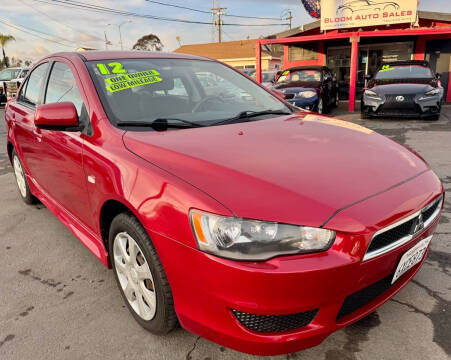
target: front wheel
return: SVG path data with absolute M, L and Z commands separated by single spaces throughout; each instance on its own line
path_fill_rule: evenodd
M 364 104 L 362 99 L 361 106 L 361 118 L 364 119 L 369 119 L 370 115 L 369 117 L 369 112 L 366 106 Z
M 318 102 L 317 109 L 317 113 L 319 114 L 323 114 L 325 109 L 324 108 L 324 103 L 322 98 L 320 97 Z
M 155 334 L 166 334 L 176 327 L 177 321 L 171 290 L 164 270 L 154 247 L 147 233 L 135 217 L 130 214 L 122 213 L 113 219 L 110 227 L 109 240 L 109 254 L 117 283 L 126 304 L 136 321 L 145 329 Z
M 337 90 L 334 101 L 334 107 L 337 108 L 339 107 L 339 94 Z
M 14 170 L 16 181 L 17 186 L 22 199 L 25 203 L 30 205 L 36 203 L 36 198 L 32 194 L 30 190 L 22 164 L 16 151 L 13 149 L 12 156 L 12 163 Z

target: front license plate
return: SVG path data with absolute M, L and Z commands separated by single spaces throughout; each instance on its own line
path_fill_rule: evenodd
M 400 277 L 410 269 L 421 261 L 431 241 L 432 237 L 431 236 L 421 241 L 415 246 L 406 252 L 401 258 L 395 273 L 392 280 L 392 284 L 396 282 Z

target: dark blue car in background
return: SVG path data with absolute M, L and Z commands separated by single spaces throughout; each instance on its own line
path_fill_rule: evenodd
M 280 74 L 272 88 L 283 92 L 287 101 L 298 107 L 320 113 L 327 113 L 333 107 L 337 107 L 339 103 L 339 95 L 337 82 L 328 68 L 324 66 L 306 66 L 304 67 L 297 67 L 283 70 Z

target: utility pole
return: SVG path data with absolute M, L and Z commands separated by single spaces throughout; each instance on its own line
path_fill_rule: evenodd
M 292 11 L 290 10 L 288 11 L 289 15 L 287 18 L 288 21 L 289 19 L 289 27 L 291 31 L 292 28 L 292 18 L 293 20 Z
M 220 7 L 216 7 L 211 9 L 216 16 L 215 17 L 213 23 L 214 26 L 217 26 L 218 30 L 218 42 L 221 43 L 222 41 L 222 28 L 223 24 L 222 17 L 226 13 L 224 12 L 227 8 Z

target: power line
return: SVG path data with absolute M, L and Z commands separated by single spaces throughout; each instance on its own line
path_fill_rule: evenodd
M 83 32 L 76 28 L 62 22 L 52 17 L 46 13 L 40 10 L 23 0 L 21 0 L 22 3 L 30 8 L 35 11 L 45 16 L 56 23 L 57 23 L 64 26 L 81 34 L 89 35 L 90 36 L 95 39 L 103 42 L 103 39 L 94 35 L 89 34 L 85 32 Z
M 59 39 L 60 41 L 67 42 L 71 42 L 61 37 L 57 36 L 44 32 L 40 30 L 33 29 L 23 25 L 11 23 L 11 24 L 15 24 L 13 25 L 23 28 L 27 30 L 41 34 L 49 37 Z M 5 21 L 4 19 L 3 21 Z
M 0 23 L 15 29 L 23 32 L 50 42 L 56 43 L 63 46 L 73 48 L 72 46 L 65 44 L 55 40 L 46 38 L 42 36 L 35 34 L 29 31 L 25 30 L 14 24 L 10 23 L 9 23 L 3 19 L 0 19 Z
M 160 1 L 150 0 L 144 0 L 148 2 L 170 7 L 178 8 L 195 12 L 207 14 L 211 15 L 213 13 L 210 11 L 196 9 L 179 5 L 175 4 L 164 3 Z M 282 20 L 281 18 L 271 17 L 264 17 L 248 16 L 242 15 L 224 14 L 223 16 L 239 18 L 257 19 L 266 20 Z
M 144 0 L 147 2 L 154 3 L 159 5 L 171 7 L 178 8 L 195 12 L 207 14 L 211 15 L 212 13 L 211 11 L 201 10 L 183 6 L 174 4 L 164 3 L 159 1 L 149 0 Z
M 40 2 L 49 4 L 72 8 L 78 8 L 84 10 L 90 11 L 101 12 L 118 15 L 124 16 L 128 16 L 164 21 L 195 24 L 206 25 L 211 25 L 211 23 L 209 22 L 198 21 L 164 17 L 147 14 L 141 14 L 133 12 L 125 11 L 112 8 L 99 6 L 77 1 L 69 0 L 35 0 Z M 224 26 L 256 27 L 267 26 L 287 26 L 287 23 L 259 24 L 251 24 L 229 23 L 225 23 Z

